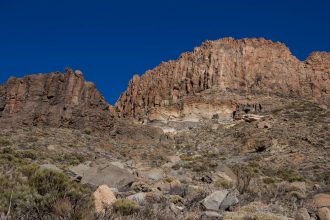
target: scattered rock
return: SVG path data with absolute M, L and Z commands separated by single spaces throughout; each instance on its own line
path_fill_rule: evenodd
M 225 198 L 220 205 L 219 209 L 222 210 L 226 210 L 235 205 L 239 202 L 239 201 L 237 197 L 237 196 L 239 192 L 236 190 L 232 190 L 234 191 L 231 191 L 227 194 Z
M 310 220 L 310 216 L 306 208 L 300 208 L 297 212 L 295 218 L 295 220 Z
M 163 178 L 164 177 L 164 173 L 162 169 L 154 168 L 156 169 L 152 169 L 148 171 L 143 171 L 141 172 L 143 176 L 145 176 L 150 179 L 153 180 L 157 181 Z
M 313 204 L 318 208 L 326 207 L 330 207 L 330 194 L 318 194 L 313 197 Z
M 56 150 L 56 146 L 51 144 L 47 146 L 47 149 L 51 151 L 55 151 Z
M 239 212 L 225 212 L 223 220 L 244 220 L 248 219 L 267 220 L 294 220 L 293 218 L 289 218 L 285 216 L 277 214 L 266 212 L 260 212 L 252 213 L 241 211 L 237 211 Z
M 215 218 L 220 218 L 223 216 L 221 214 L 215 211 L 205 211 L 204 214 L 205 216 Z
M 269 122 L 271 121 L 260 121 L 257 123 L 257 127 L 263 129 L 268 129 L 272 127 L 271 123 Z
M 182 212 L 183 208 L 175 205 L 176 204 L 170 203 L 170 209 L 176 216 L 180 214 Z
M 179 190 L 180 187 L 181 189 L 181 182 L 173 177 L 168 176 L 159 181 L 154 184 L 154 187 L 161 191 L 166 192 L 170 192 L 172 190 Z
M 102 185 L 97 188 L 97 189 L 93 194 L 94 198 L 95 206 L 97 212 L 104 212 L 106 208 L 112 204 L 116 201 L 116 198 L 114 194 L 110 188 L 106 185 Z
M 116 161 L 109 163 L 111 164 L 118 167 L 122 169 L 125 169 L 125 165 L 123 163 Z
M 318 211 L 318 216 L 320 220 L 330 220 L 330 210 L 328 208 L 324 207 L 323 208 L 319 208 Z
M 227 196 L 228 192 L 227 190 L 223 190 L 221 191 L 216 191 L 214 192 L 210 195 L 205 198 L 202 202 L 202 203 L 207 210 L 219 210 L 221 204 Z
M 127 197 L 127 199 L 129 199 L 133 201 L 142 206 L 144 206 L 146 203 L 146 193 L 142 192 L 138 192 L 140 193 L 137 193 Z

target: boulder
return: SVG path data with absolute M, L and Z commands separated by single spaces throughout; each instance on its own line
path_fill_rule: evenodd
M 106 208 L 115 202 L 116 200 L 115 194 L 112 191 L 107 185 L 102 185 L 97 188 L 97 190 L 93 193 L 94 199 L 96 212 L 104 212 Z
M 219 210 L 221 204 L 227 196 L 228 192 L 227 190 L 224 190 L 220 191 L 216 191 L 211 194 L 205 198 L 202 202 L 202 203 L 207 210 L 215 210 L 215 211 Z
M 147 171 L 143 171 L 141 172 L 143 176 L 145 176 L 150 179 L 153 180 L 157 181 L 163 178 L 164 177 L 164 173 L 162 169 L 155 168 Z
M 320 193 L 322 194 L 318 194 L 313 197 L 313 204 L 318 208 L 326 207 L 330 207 L 330 194 L 326 194 Z
M 219 208 L 221 210 L 226 210 L 234 205 L 236 205 L 239 201 L 237 197 L 238 191 L 234 190 L 235 191 L 230 191 L 222 202 Z
M 202 202 L 202 203 L 207 210 L 216 210 L 214 211 L 222 210 L 226 210 L 232 206 L 238 203 L 239 201 L 236 196 L 238 192 L 236 191 L 220 190 L 222 191 L 216 191 L 211 194 L 205 198 Z
M 330 210 L 328 208 L 324 207 L 323 208 L 319 208 L 318 211 L 318 216 L 320 220 L 330 220 Z
M 127 199 L 129 199 L 135 202 L 139 205 L 144 206 L 146 203 L 146 193 L 142 192 L 140 192 L 135 194 L 134 194 L 127 197 Z
M 170 178 L 166 178 L 154 184 L 154 187 L 163 192 L 170 193 L 172 190 L 174 194 L 176 191 L 180 191 L 181 186 L 181 182 L 178 180 Z
M 97 161 L 93 163 L 88 162 L 84 164 L 80 164 L 76 166 L 70 168 L 70 172 L 71 171 L 82 177 L 81 183 L 86 183 L 92 185 L 97 186 L 105 184 L 111 187 L 117 188 L 120 190 L 127 186 L 135 181 L 135 177 L 131 173 L 126 170 L 113 165 L 104 160 L 102 161 Z

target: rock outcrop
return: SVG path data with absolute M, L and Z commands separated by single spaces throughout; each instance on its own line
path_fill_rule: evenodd
M 65 74 L 57 72 L 46 74 L 39 74 L 29 75 L 22 78 L 16 78 L 12 77 L 4 84 L 0 86 L 0 120 L 1 126 L 12 126 L 29 125 L 27 126 L 47 125 L 57 127 L 63 127 L 82 128 L 95 126 L 105 128 L 111 126 L 113 115 L 111 108 L 97 90 L 94 84 L 85 81 L 81 72 L 67 69 Z
M 218 98 L 225 97 L 229 94 L 235 94 L 240 96 L 253 95 L 268 95 L 280 97 L 299 97 L 313 100 L 325 104 L 330 103 L 330 53 L 322 52 L 314 52 L 303 62 L 294 57 L 284 44 L 260 38 L 256 39 L 245 39 L 237 40 L 230 38 L 225 38 L 217 41 L 207 41 L 190 53 L 183 53 L 178 60 L 163 63 L 141 76 L 135 75 L 129 83 L 128 89 L 123 93 L 116 104 L 116 109 L 121 117 L 133 117 L 141 121 L 156 113 L 159 115 L 158 119 L 164 115 L 168 118 L 168 111 L 175 111 L 171 116 L 181 115 L 172 106 L 181 106 L 181 111 L 189 111 L 192 109 L 182 108 L 190 99 L 200 93 L 210 91 Z M 232 106 L 230 111 L 235 111 L 238 103 L 229 100 L 225 106 Z M 196 106 L 189 102 L 195 112 Z M 208 109 L 215 108 L 208 106 L 202 106 Z M 219 110 L 216 106 L 215 113 Z

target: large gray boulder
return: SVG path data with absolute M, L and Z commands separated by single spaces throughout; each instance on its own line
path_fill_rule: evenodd
M 216 191 L 211 194 L 205 198 L 202 202 L 202 203 L 207 210 L 212 210 L 216 211 L 221 210 L 225 210 L 234 205 L 238 203 L 238 200 L 236 196 L 236 192 L 234 191 L 222 190 L 220 191 Z
M 96 161 L 98 162 L 80 164 L 69 169 L 77 175 L 81 177 L 81 183 L 86 184 L 86 183 L 92 185 L 97 186 L 104 185 L 104 184 L 110 187 L 121 189 L 126 186 L 132 183 L 136 180 L 132 174 L 126 170 L 103 161 Z
M 144 206 L 146 203 L 146 193 L 142 192 L 140 192 L 135 194 L 134 194 L 127 197 L 127 199 L 129 199 L 133 201 L 142 206 Z
M 230 191 L 227 195 L 225 199 L 222 202 L 219 208 L 221 210 L 226 210 L 232 206 L 238 203 L 239 201 L 237 197 L 236 196 L 238 192 L 236 191 Z

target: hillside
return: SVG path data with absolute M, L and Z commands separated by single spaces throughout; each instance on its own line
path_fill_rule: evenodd
M 314 52 L 303 62 L 295 58 L 284 44 L 259 38 L 235 40 L 230 37 L 215 41 L 207 41 L 192 52 L 182 54 L 178 60 L 164 63 L 140 76 L 134 76 L 114 107 L 109 105 L 98 91 L 93 83 L 85 81 L 82 72 L 68 69 L 64 73 L 58 72 L 28 75 L 22 78 L 12 77 L 0 87 L 0 219 L 220 219 L 231 220 L 264 219 L 329 220 L 330 213 L 330 52 Z

